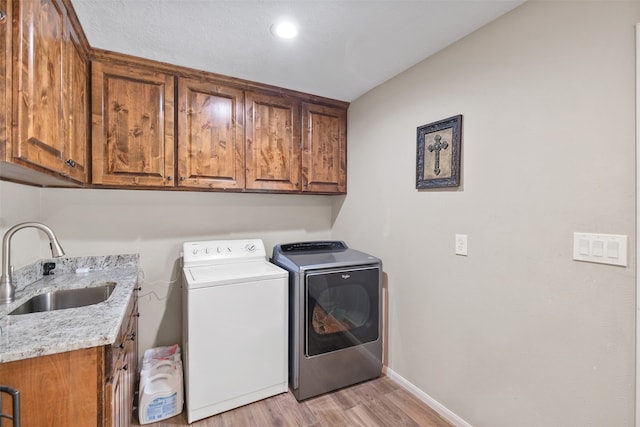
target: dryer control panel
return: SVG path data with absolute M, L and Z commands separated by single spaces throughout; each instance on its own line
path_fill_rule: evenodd
M 262 240 L 258 239 L 245 239 L 241 240 L 219 240 L 205 241 L 187 242 L 183 244 L 183 263 L 184 267 L 188 267 L 243 262 L 254 260 L 266 260 L 266 252 Z

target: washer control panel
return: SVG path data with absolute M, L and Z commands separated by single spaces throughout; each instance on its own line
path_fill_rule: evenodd
M 262 240 L 258 239 L 245 239 L 243 240 L 219 240 L 207 241 L 187 242 L 183 244 L 183 259 L 185 267 L 222 264 L 260 260 L 266 260 L 266 252 Z

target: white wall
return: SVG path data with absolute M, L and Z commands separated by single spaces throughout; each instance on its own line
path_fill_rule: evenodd
M 51 227 L 58 237 L 68 256 L 102 255 L 124 253 L 140 253 L 144 279 L 140 300 L 140 353 L 152 346 L 171 344 L 180 341 L 180 271 L 179 260 L 183 242 L 199 240 L 255 238 L 263 239 L 269 255 L 274 244 L 302 240 L 325 239 L 330 236 L 332 199 L 325 196 L 238 194 L 125 190 L 41 189 L 0 181 L 0 234 L 14 224 L 28 220 L 38 220 Z M 21 230 L 13 238 L 12 257 L 17 268 L 50 255 L 46 238 L 38 240 L 37 230 Z M 19 199 L 19 205 L 12 204 Z
M 636 24 L 636 147 L 640 145 L 640 22 Z M 640 389 L 640 375 L 637 374 L 640 372 L 640 360 L 638 357 L 638 350 L 640 347 L 640 317 L 636 311 L 636 410 L 635 414 L 636 418 L 636 425 L 640 425 L 640 396 L 637 391 Z M 639 203 L 638 196 L 640 193 L 640 177 L 637 173 L 637 169 L 640 162 L 640 152 L 636 149 L 636 226 L 640 221 Z M 637 291 L 638 287 L 638 276 L 636 273 L 636 310 L 640 310 L 640 295 Z M 636 265 L 640 258 L 640 254 L 636 251 Z M 636 249 L 638 246 L 638 242 L 636 239 Z
M 383 259 L 389 295 L 388 365 L 392 370 L 474 426 L 630 426 L 634 423 L 635 237 L 634 56 L 634 24 L 640 21 L 640 2 L 561 2 L 531 1 L 359 98 L 350 105 L 348 120 L 348 197 L 335 203 L 333 235 Z M 463 177 L 460 189 L 421 191 L 415 190 L 416 127 L 458 114 L 463 114 Z M 629 235 L 629 268 L 572 262 L 572 233 L 578 231 Z M 454 256 L 454 234 L 468 234 L 469 256 Z
M 0 236 L 4 236 L 5 232 L 11 227 L 22 222 L 40 221 L 40 188 L 24 186 L 0 181 Z M 43 258 L 41 250 L 41 232 L 34 229 L 24 229 L 17 232 L 12 240 L 13 250 L 11 254 L 11 264 L 18 268 Z M 3 250 L 0 246 L 0 256 Z

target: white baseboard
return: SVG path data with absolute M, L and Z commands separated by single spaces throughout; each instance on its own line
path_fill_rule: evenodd
M 391 379 L 410 392 L 438 413 L 443 418 L 457 427 L 472 427 L 470 424 L 437 401 L 388 367 L 384 366 L 383 369 L 383 373 Z

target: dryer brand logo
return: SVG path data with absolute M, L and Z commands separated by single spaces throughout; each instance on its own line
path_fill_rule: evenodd
M 345 280 L 351 277 L 349 274 L 342 274 L 342 279 L 346 279 Z

